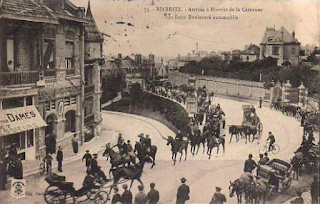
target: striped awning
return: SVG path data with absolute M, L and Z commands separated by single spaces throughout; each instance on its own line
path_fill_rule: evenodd
M 47 126 L 46 122 L 43 119 L 38 111 L 35 106 L 27 106 L 25 107 L 21 107 L 10 109 L 1 110 L 0 127 L 0 137 L 13 134 L 20 132 L 23 132 L 29 130 L 42 127 Z

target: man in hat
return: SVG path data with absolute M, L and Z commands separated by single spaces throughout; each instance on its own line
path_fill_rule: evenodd
M 119 193 L 119 189 L 116 187 L 114 187 L 114 194 L 112 198 L 111 204 L 115 204 L 122 203 L 121 197 Z
M 311 191 L 310 189 L 312 204 L 318 204 L 319 198 L 319 185 L 318 176 L 316 175 L 313 176 L 313 181 L 311 185 Z
M 98 164 L 97 159 L 98 155 L 97 154 L 93 154 L 93 159 L 91 161 L 91 167 L 90 165 L 91 171 L 95 176 L 97 178 L 103 183 L 108 181 L 108 179 L 107 179 L 105 174 L 104 173 L 101 169 L 101 168 Z
M 86 150 L 86 152 L 82 158 L 82 162 L 85 158 L 85 165 L 88 169 L 90 167 L 90 163 L 92 159 L 92 156 L 89 152 L 89 150 Z
M 216 187 L 216 191 L 213 196 L 210 202 L 210 204 L 224 204 L 222 203 L 226 202 L 226 199 L 225 195 L 221 193 L 221 189 L 220 187 Z
M 143 189 L 144 191 L 144 187 L 143 185 L 139 185 L 138 188 L 139 191 L 138 194 L 136 194 L 134 202 L 136 204 L 146 204 L 147 202 L 147 196 L 144 192 Z
M 262 108 L 262 99 L 263 98 L 259 97 L 259 108 Z
M 150 183 L 150 190 L 147 195 L 148 204 L 157 204 L 159 201 L 159 191 L 155 189 L 155 183 L 151 182 L 153 183 Z
M 61 172 L 62 172 L 62 168 L 63 154 L 62 147 L 60 146 L 59 145 L 56 158 L 58 162 L 58 171 Z
M 296 190 L 296 192 L 298 196 L 298 197 L 291 201 L 290 204 L 304 204 L 304 199 L 302 197 L 302 192 L 298 190 L 297 192 Z
M 190 191 L 189 186 L 185 184 L 186 180 L 183 176 L 180 180 L 181 182 L 182 183 L 178 189 L 177 193 L 177 197 L 176 204 L 183 204 L 188 200 L 190 199 L 189 195 Z
M 244 168 L 244 172 L 247 172 L 252 173 L 252 172 L 256 167 L 257 166 L 256 163 L 252 158 L 253 158 L 252 154 L 249 154 L 248 158 L 245 162 Z
M 275 137 L 270 131 L 269 133 L 269 137 L 268 135 L 267 141 L 270 141 L 268 151 L 272 151 L 270 150 L 274 149 L 273 143 L 274 145 L 275 141 Z
M 132 200 L 133 198 L 132 194 L 130 190 L 128 190 L 128 188 L 127 184 L 123 184 L 122 187 L 124 190 L 124 191 L 121 197 L 122 201 L 122 204 L 132 204 Z

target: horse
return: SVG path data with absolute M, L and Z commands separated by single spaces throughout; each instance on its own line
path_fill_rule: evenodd
M 229 196 L 232 197 L 233 197 L 236 192 L 237 200 L 238 204 L 240 204 L 242 201 L 242 196 L 245 192 L 245 189 L 251 185 L 253 183 L 254 179 L 253 175 L 247 172 L 248 173 L 243 173 L 239 178 L 232 182 L 230 180 L 229 192 Z
M 115 152 L 112 148 L 108 147 L 107 147 L 104 152 L 102 156 L 109 156 L 110 158 L 111 168 L 113 168 L 123 164 L 123 165 L 128 164 L 128 167 L 131 163 L 135 164 L 136 162 L 136 156 L 133 154 L 129 154 L 125 156 L 123 156 L 119 153 Z
M 172 158 L 173 162 L 174 160 L 174 166 L 176 162 L 176 159 L 177 153 L 180 153 L 180 163 L 183 155 L 183 150 L 185 153 L 185 162 L 187 158 L 188 141 L 183 141 L 185 140 L 179 141 L 178 141 L 171 136 L 168 136 L 167 143 L 167 145 L 171 144 Z
M 200 146 L 202 143 L 203 149 L 203 154 L 205 151 L 205 147 L 206 137 L 205 133 L 203 134 L 202 135 L 200 131 L 194 134 L 190 134 L 188 138 L 190 140 L 191 150 L 190 150 L 193 155 L 198 154 L 199 148 L 200 150 Z
M 236 139 L 236 142 L 240 141 L 239 140 L 239 136 L 240 134 L 242 138 L 243 137 L 242 132 L 242 126 L 240 125 L 229 125 L 229 129 L 230 139 L 229 143 L 231 143 L 233 135 L 235 135 Z
M 264 204 L 268 193 L 270 189 L 268 187 L 268 183 L 264 180 L 260 179 L 255 182 L 254 182 L 245 189 L 245 195 L 247 202 L 247 203 L 254 204 L 259 204 L 262 197 L 263 201 L 263 204 Z
M 140 160 L 146 156 L 150 156 L 151 157 L 153 162 L 152 161 L 152 165 L 151 168 L 153 168 L 155 164 L 156 166 L 155 160 L 157 151 L 157 147 L 155 145 L 151 145 L 149 149 L 147 146 L 146 146 L 140 143 L 142 142 L 136 142 L 134 150 L 134 153 L 136 153 L 139 159 Z
M 217 154 L 219 153 L 219 149 L 220 145 L 221 144 L 223 148 L 223 153 L 225 153 L 225 138 L 223 136 L 219 136 L 218 138 L 214 136 L 209 136 L 207 139 L 207 147 L 208 145 L 207 153 L 209 157 L 208 159 L 212 158 L 211 157 L 212 149 L 215 147 L 217 147 Z
M 255 136 L 256 135 L 258 131 L 257 132 L 257 128 L 252 128 L 249 126 L 243 126 L 242 132 L 244 133 L 246 141 L 245 143 L 246 145 L 249 139 L 249 143 L 250 142 L 254 142 Z M 250 140 L 250 136 L 252 135 L 252 141 Z
M 130 190 L 135 179 L 136 180 L 142 185 L 143 185 L 143 181 L 142 183 L 141 178 L 143 171 L 144 166 L 146 162 L 151 163 L 153 162 L 151 158 L 149 157 L 145 157 L 139 162 L 138 163 L 128 167 L 125 167 L 125 166 L 114 169 L 111 168 L 111 170 L 113 177 L 113 184 L 110 189 L 110 193 L 112 189 L 112 188 L 118 184 L 118 182 L 121 178 L 129 180 L 131 180 L 130 188 Z

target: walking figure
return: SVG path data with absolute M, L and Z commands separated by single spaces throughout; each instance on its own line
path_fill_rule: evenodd
M 183 204 L 188 200 L 191 198 L 189 196 L 190 190 L 189 186 L 184 183 L 187 181 L 183 176 L 180 180 L 182 184 L 180 186 L 178 189 L 177 193 L 177 197 L 176 204 Z

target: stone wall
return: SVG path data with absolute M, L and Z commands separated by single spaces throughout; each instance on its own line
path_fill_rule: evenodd
M 254 99 L 258 99 L 260 96 L 266 100 L 270 100 L 270 91 L 264 88 L 263 83 L 259 82 L 248 81 L 235 79 L 225 78 L 198 75 L 194 76 L 196 80 L 194 87 L 196 88 L 206 86 L 209 93 L 212 92 L 219 94 L 231 96 L 249 98 Z M 189 85 L 188 80 L 191 75 L 189 74 L 181 73 L 174 71 L 169 71 L 169 77 L 168 75 L 169 82 L 173 84 L 178 86 L 183 85 Z

